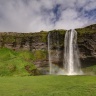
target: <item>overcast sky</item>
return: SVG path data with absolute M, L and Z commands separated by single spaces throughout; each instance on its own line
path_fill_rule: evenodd
M 0 31 L 3 32 L 3 31 L 10 32 L 10 31 L 15 32 L 37 32 L 43 30 L 61 29 L 72 29 L 85 26 L 88 25 L 96 23 L 96 0 L 0 0 Z

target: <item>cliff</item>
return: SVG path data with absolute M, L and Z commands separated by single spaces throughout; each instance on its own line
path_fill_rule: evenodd
M 83 71 L 89 75 L 89 74 L 93 75 L 96 74 L 96 24 L 92 25 L 91 25 L 84 28 L 76 29 L 78 33 L 78 45 L 80 53 L 79 51 L 79 53 L 81 61 L 81 63 Z
M 33 59 L 32 57 L 32 61 L 35 66 L 36 64 L 37 69 L 43 74 L 47 74 L 49 69 L 48 54 L 48 38 L 47 38 L 49 33 L 51 32 L 52 33 L 51 37 L 50 37 L 53 43 L 51 48 L 54 50 L 59 49 L 60 54 L 60 56 L 56 62 L 55 53 L 54 56 L 54 61 L 52 62 L 59 63 L 59 66 L 62 67 L 63 65 L 63 60 L 64 42 L 64 38 L 66 30 L 53 30 L 48 32 L 44 31 L 43 31 L 35 33 L 25 33 L 9 32 L 0 32 L 0 45 L 1 49 L 6 47 L 7 48 L 12 49 L 14 51 L 19 51 L 23 50 L 24 51 L 28 51 L 35 56 L 34 57 Z M 96 66 L 95 68 L 96 64 L 96 24 L 88 26 L 84 28 L 75 29 L 78 33 L 78 40 L 79 54 L 81 61 L 82 69 L 89 74 L 96 74 L 96 70 L 95 72 Z M 59 44 L 59 48 L 55 42 L 58 38 L 59 42 L 60 40 Z M 86 71 L 89 70 L 89 73 Z

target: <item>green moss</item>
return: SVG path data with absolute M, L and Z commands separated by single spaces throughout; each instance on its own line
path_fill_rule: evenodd
M 82 69 L 85 75 L 96 75 L 96 63 L 94 66 L 90 66 Z
M 35 62 L 37 60 L 45 60 L 47 57 L 47 50 L 38 50 L 34 51 L 33 55 L 34 53 L 34 58 Z
M 0 48 L 0 75 L 3 76 L 8 76 L 17 75 L 18 77 L 18 75 L 22 76 L 26 75 L 30 75 L 31 74 L 27 71 L 29 70 L 26 70 L 25 66 L 30 65 L 31 70 L 36 69 L 35 65 L 31 62 L 33 62 L 33 56 L 34 58 L 33 54 L 28 51 L 14 51 L 10 49 L 6 48 Z
M 45 33 L 42 33 L 41 36 L 41 41 L 43 42 L 47 42 L 47 35 L 49 34 Z
M 48 32 L 54 32 L 52 33 L 57 32 L 60 33 L 58 34 L 64 35 L 66 31 L 67 30 L 59 29 L 57 30 L 52 30 Z
M 94 24 L 83 28 L 79 28 L 75 30 L 79 33 L 77 34 L 81 36 L 85 34 L 90 34 L 88 35 L 96 33 L 96 29 L 94 28 L 96 28 L 96 24 Z

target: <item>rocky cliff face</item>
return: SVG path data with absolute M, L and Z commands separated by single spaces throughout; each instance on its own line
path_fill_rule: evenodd
M 33 62 L 37 67 L 38 69 L 42 71 L 42 73 L 45 73 L 45 68 L 49 67 L 48 66 L 48 61 L 47 46 L 47 38 L 48 32 L 42 32 L 44 31 L 37 33 L 24 33 L 8 32 L 0 32 L 0 46 L 1 48 L 4 47 L 11 49 L 15 51 L 23 50 L 27 50 L 31 52 L 31 53 L 35 55 L 35 60 L 34 58 Z
M 46 41 L 47 37 L 47 33 L 42 32 L 40 33 L 23 33 L 9 32 L 4 32 L 0 33 L 0 47 L 5 47 L 10 48 L 16 50 L 31 50 L 29 51 L 41 49 L 46 49 L 46 45 L 47 39 Z
M 44 31 L 37 33 L 24 33 L 8 32 L 1 32 L 0 35 L 0 47 L 5 47 L 15 50 L 28 50 L 34 54 L 38 55 L 38 53 L 41 57 L 44 56 L 44 58 L 38 58 L 34 60 L 34 64 L 36 65 L 38 69 L 42 71 L 42 73 L 47 73 L 49 69 L 48 68 L 49 64 L 48 59 L 48 42 L 47 37 L 49 32 L 53 33 L 52 34 L 51 37 L 50 37 L 53 43 L 52 42 L 52 47 L 51 47 L 54 52 L 57 48 L 59 52 L 59 54 L 58 61 L 56 61 L 55 55 L 54 53 L 54 58 L 53 62 L 55 62 L 55 64 L 59 64 L 60 67 L 64 66 L 63 65 L 63 57 L 64 53 L 63 55 L 64 47 L 64 38 L 66 30 L 51 30 L 53 31 L 45 32 Z M 96 24 L 83 28 L 77 29 L 76 30 L 78 33 L 78 40 L 79 54 L 81 61 L 82 67 L 83 69 L 89 67 L 87 66 L 91 66 L 96 65 Z M 56 41 L 57 38 L 56 37 L 58 34 L 58 38 L 60 42 L 59 43 L 59 49 L 58 47 L 55 41 Z
M 81 29 L 77 29 L 78 33 L 78 45 L 80 53 L 79 51 L 79 53 L 81 61 L 82 68 L 83 68 L 85 72 L 86 70 L 86 69 L 90 67 L 91 68 L 91 67 L 93 68 L 89 70 L 87 71 L 91 71 L 91 73 L 89 72 L 88 74 L 96 74 L 95 70 L 93 73 L 93 71 L 95 67 L 93 66 L 96 66 L 96 24 L 94 25 L 92 25 Z

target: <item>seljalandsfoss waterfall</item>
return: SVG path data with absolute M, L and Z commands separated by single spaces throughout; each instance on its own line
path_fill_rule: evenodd
M 53 33 L 49 32 L 48 37 L 48 48 L 49 58 L 50 74 L 54 74 L 69 75 L 82 75 L 83 73 L 81 69 L 79 58 L 78 53 L 77 38 L 77 32 L 74 30 L 67 30 L 65 34 L 63 44 L 64 42 L 64 50 L 60 51 L 60 45 L 61 45 L 59 40 L 60 38 L 59 33 L 57 32 L 54 33 L 53 31 Z M 63 52 L 63 56 L 62 54 Z
M 65 60 L 64 64 L 64 68 L 67 75 L 81 75 L 82 73 L 79 59 L 78 53 L 77 38 L 77 32 L 74 30 L 70 30 L 66 32 L 64 41 L 65 45 L 64 43 L 65 47 L 64 54 L 64 62 Z

